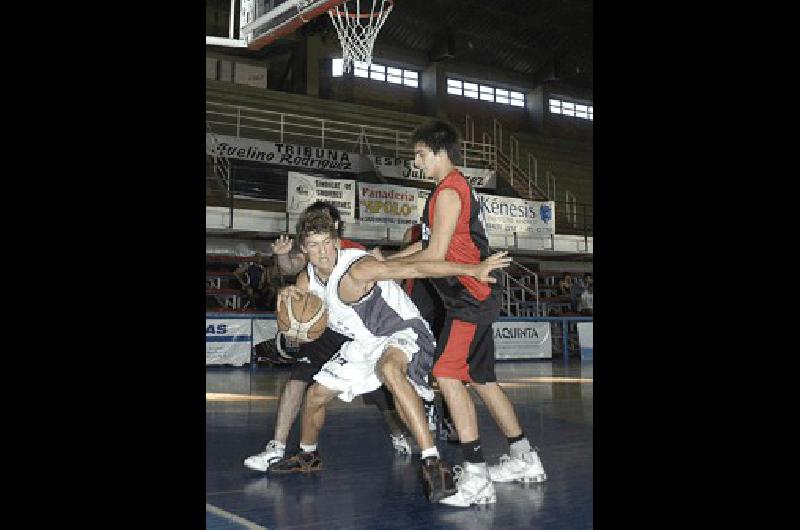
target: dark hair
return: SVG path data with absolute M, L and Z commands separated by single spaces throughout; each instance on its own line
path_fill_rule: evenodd
M 311 209 L 309 206 L 300 216 L 296 225 L 296 230 L 299 244 L 304 246 L 307 236 L 313 234 L 327 234 L 334 238 L 338 238 L 334 220 L 327 208 L 323 208 Z
M 453 126 L 446 122 L 441 120 L 432 120 L 421 125 L 412 133 L 411 140 L 412 146 L 417 143 L 421 143 L 425 145 L 436 154 L 443 149 L 446 151 L 451 163 L 455 165 L 461 164 L 462 158 L 458 132 Z
M 305 209 L 305 212 L 318 211 L 327 211 L 333 220 L 337 225 L 337 229 L 338 237 L 341 238 L 343 233 L 344 222 L 342 221 L 340 213 L 334 205 L 325 201 L 318 200 L 310 205 Z

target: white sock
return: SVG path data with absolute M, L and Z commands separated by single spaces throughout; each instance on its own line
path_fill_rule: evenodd
M 308 444 L 299 443 L 300 447 L 302 451 L 307 452 L 312 452 L 316 450 L 317 448 L 317 444 L 312 444 L 306 445 Z
M 527 453 L 531 450 L 531 446 L 527 438 L 522 438 L 522 439 L 509 445 L 509 455 L 513 458 L 519 458 L 523 453 Z
M 281 450 L 285 450 L 285 443 L 281 442 L 277 440 L 271 440 L 271 442 L 273 442 L 277 449 Z
M 421 459 L 423 460 L 428 457 L 435 457 L 439 458 L 440 457 L 437 446 L 434 446 L 430 448 L 422 451 L 421 454 Z

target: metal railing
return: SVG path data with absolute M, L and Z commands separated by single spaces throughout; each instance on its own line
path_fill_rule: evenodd
M 410 144 L 412 128 L 388 128 L 296 114 L 259 109 L 238 105 L 206 101 L 206 122 L 218 134 L 287 143 L 297 143 L 306 146 L 342 150 L 375 156 L 388 156 L 410 160 L 414 158 L 413 148 Z M 493 145 L 485 143 L 485 136 L 480 143 L 471 138 L 462 141 L 463 166 L 480 168 L 492 168 L 495 164 L 495 150 Z
M 532 271 L 515 261 L 512 261 L 512 265 L 522 269 L 529 273 L 534 278 L 534 288 L 532 289 L 528 286 L 505 270 L 501 271 L 504 279 L 504 285 L 505 311 L 507 316 L 532 316 L 530 315 L 521 315 L 522 309 L 526 308 L 528 302 L 535 302 L 535 311 L 534 316 L 540 316 L 538 280 L 538 274 Z M 519 298 L 513 297 L 513 292 L 512 283 L 519 287 L 521 293 Z M 516 306 L 516 315 L 512 311 L 512 306 Z M 530 300 L 526 300 L 526 294 L 532 297 Z

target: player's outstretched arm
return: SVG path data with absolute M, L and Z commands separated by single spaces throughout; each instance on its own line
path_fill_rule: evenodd
M 471 276 L 483 282 L 494 283 L 495 279 L 488 274 L 493 270 L 503 268 L 510 264 L 511 258 L 507 256 L 507 251 L 503 251 L 494 254 L 478 264 L 465 264 L 446 261 L 419 261 L 415 262 L 393 261 L 379 261 L 372 257 L 362 259 L 352 266 L 348 274 L 354 281 L 365 283 L 383 280 L 400 280 L 408 278 L 433 278 L 453 276 Z
M 422 249 L 422 244 L 418 242 L 399 252 L 387 258 L 388 260 L 417 261 L 433 261 L 444 260 L 457 224 L 461 209 L 461 201 L 456 191 L 447 187 L 440 192 L 434 210 L 434 216 L 435 222 L 432 230 L 427 248 Z

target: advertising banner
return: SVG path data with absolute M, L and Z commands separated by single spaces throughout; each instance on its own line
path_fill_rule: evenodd
M 496 359 L 527 359 L 552 358 L 552 347 L 551 326 L 550 322 L 500 321 L 493 323 L 493 328 Z
M 207 133 L 206 152 L 210 155 L 224 158 L 246 160 L 302 169 L 356 173 L 375 171 L 385 177 L 421 181 L 434 182 L 433 178 L 426 176 L 422 170 L 414 169 L 412 159 L 380 156 L 368 156 L 357 153 L 325 148 L 321 148 L 288 143 L 274 142 L 224 135 L 213 135 L 216 141 L 211 140 L 212 135 Z M 493 169 L 457 166 L 473 188 L 496 188 L 496 175 Z
M 419 222 L 422 213 L 419 207 L 419 200 L 418 189 L 414 188 L 395 185 L 386 185 L 358 182 L 359 214 L 361 222 L 400 225 L 409 225 Z
M 214 142 L 207 141 L 207 154 L 225 158 L 246 160 L 293 167 L 354 173 L 372 170 L 369 159 L 361 155 L 332 149 L 312 147 L 294 144 L 273 142 L 223 135 L 215 135 L 217 152 L 213 153 Z
M 277 321 L 273 318 L 266 319 L 266 318 L 252 319 L 253 331 L 253 344 L 254 346 L 263 342 L 274 338 L 277 333 Z
M 548 236 L 555 233 L 555 203 L 551 201 L 532 201 L 523 199 L 483 194 L 478 194 L 481 206 L 481 211 L 486 224 L 487 233 L 498 234 L 513 232 L 535 235 Z
M 581 358 L 583 360 L 593 360 L 593 322 L 578 322 L 577 326 L 579 342 Z
M 354 220 L 355 200 L 355 181 L 339 179 L 325 179 L 302 173 L 289 171 L 288 176 L 287 203 L 287 212 L 291 214 L 300 214 L 308 206 L 318 200 L 322 200 L 330 203 L 337 207 L 343 220 L 350 223 Z
M 433 178 L 425 175 L 424 171 L 414 168 L 412 159 L 399 158 L 378 156 L 369 157 L 378 173 L 387 178 L 392 178 L 412 180 L 434 182 Z M 477 188 L 496 188 L 496 175 L 494 169 L 478 168 L 472 168 L 464 166 L 455 166 L 460 170 L 472 187 Z
M 251 345 L 251 319 L 210 319 L 206 318 L 206 364 L 227 364 L 237 366 L 242 366 L 250 361 Z

